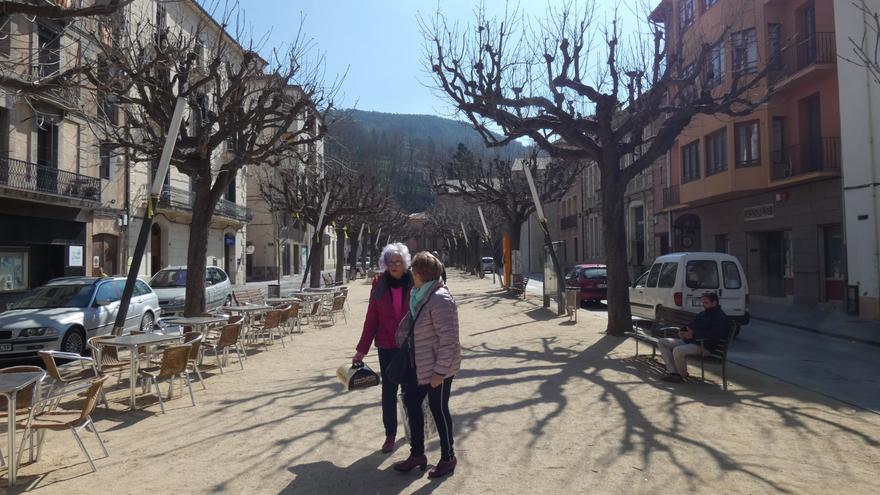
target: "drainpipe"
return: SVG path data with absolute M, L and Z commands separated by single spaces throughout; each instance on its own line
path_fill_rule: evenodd
M 668 247 L 671 252 L 675 252 L 674 246 L 673 227 L 673 215 L 671 211 L 667 211 L 667 233 L 669 245 Z M 670 195 L 671 193 L 671 150 L 668 150 L 666 154 L 667 163 L 666 172 L 666 181 L 667 185 L 670 189 Z

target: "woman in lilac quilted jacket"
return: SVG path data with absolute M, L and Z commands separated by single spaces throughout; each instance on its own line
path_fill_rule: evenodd
M 413 335 L 413 354 L 415 366 L 411 376 L 403 385 L 403 393 L 410 429 L 410 443 L 411 449 L 409 458 L 394 465 L 394 469 L 401 472 L 408 472 L 417 467 L 424 471 L 427 465 L 427 458 L 424 453 L 424 420 L 422 404 L 426 397 L 438 432 L 441 450 L 441 460 L 429 474 L 429 478 L 438 478 L 454 472 L 457 462 L 453 448 L 452 420 L 448 406 L 453 378 L 460 368 L 461 352 L 457 307 L 442 278 L 443 265 L 436 257 L 426 251 L 415 255 L 411 268 L 414 284 L 409 303 L 409 312 L 400 324 L 395 338 L 399 346 L 403 343 L 412 328 Z
M 399 350 L 395 338 L 395 333 L 400 322 L 408 311 L 408 303 L 413 282 L 409 272 L 410 254 L 406 245 L 399 243 L 393 243 L 384 247 L 378 263 L 383 273 L 373 280 L 369 303 L 361 337 L 352 360 L 357 363 L 362 361 L 374 342 L 377 349 L 380 365 L 382 396 L 382 416 L 385 432 L 385 440 L 381 448 L 382 453 L 389 453 L 393 451 L 396 439 L 398 422 L 397 417 L 397 397 L 398 385 L 387 379 L 386 369 Z

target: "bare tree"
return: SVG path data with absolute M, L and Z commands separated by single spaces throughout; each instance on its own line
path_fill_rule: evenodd
M 25 96 L 60 91 L 66 88 L 79 86 L 82 74 L 92 68 L 88 58 L 83 55 L 83 47 L 79 46 L 80 37 L 75 33 L 79 30 L 93 31 L 107 27 L 112 22 L 111 16 L 120 15 L 123 8 L 134 0 L 100 0 L 81 2 L 63 2 L 12 0 L 0 1 L 0 42 L 8 47 L 27 47 L 22 50 L 10 50 L 9 55 L 0 64 L 0 88 L 9 93 Z M 38 22 L 51 23 L 54 28 L 48 36 L 39 36 L 47 43 L 37 43 L 34 50 L 30 49 L 33 32 L 39 30 Z M 13 21 L 21 25 L 31 24 L 34 29 L 13 29 Z M 63 52 L 66 59 L 62 65 L 61 56 Z
M 231 182 L 244 166 L 274 166 L 292 159 L 307 163 L 317 161 L 317 145 L 326 130 L 323 115 L 331 107 L 335 87 L 324 86 L 320 60 L 312 58 L 313 45 L 301 32 L 295 35 L 289 49 L 267 61 L 258 55 L 259 43 L 248 39 L 244 31 L 226 32 L 223 27 L 239 25 L 239 12 L 234 9 L 221 13 L 219 21 L 205 20 L 185 32 L 181 24 L 169 29 L 164 23 L 164 13 L 133 18 L 113 31 L 111 39 L 97 35 L 93 42 L 98 50 L 96 68 L 85 73 L 89 82 L 95 89 L 104 118 L 96 122 L 96 133 L 114 148 L 124 150 L 136 162 L 156 164 L 165 140 L 166 129 L 178 96 L 189 102 L 189 110 L 172 156 L 171 164 L 193 181 L 194 198 L 188 248 L 185 315 L 203 313 L 205 306 L 204 280 L 210 223 L 216 206 Z M 124 117 L 120 126 L 116 120 L 117 105 Z
M 321 283 L 321 270 L 325 228 L 334 224 L 340 217 L 354 217 L 368 212 L 383 211 L 389 207 L 390 195 L 384 182 L 376 176 L 365 176 L 345 167 L 335 164 L 322 167 L 306 167 L 301 170 L 285 168 L 279 170 L 280 180 L 265 184 L 261 184 L 262 194 L 271 197 L 272 203 L 278 205 L 290 214 L 296 214 L 314 228 L 311 251 L 309 255 L 309 275 L 311 287 L 319 287 Z M 325 196 L 328 198 L 323 217 L 320 217 Z
M 699 114 L 746 115 L 769 96 L 765 75 L 770 64 L 761 70 L 748 48 L 748 40 L 738 39 L 733 45 L 733 72 L 726 78 L 714 71 L 713 57 L 719 44 L 726 41 L 733 26 L 720 26 L 718 32 L 706 33 L 688 24 L 667 28 L 663 23 L 672 21 L 671 11 L 657 10 L 649 21 L 632 30 L 633 38 L 623 39 L 617 18 L 606 24 L 597 21 L 595 2 L 580 10 L 580 4 L 573 2 L 549 11 L 548 16 L 532 30 L 512 12 L 501 19 L 489 19 L 482 10 L 476 13 L 475 25 L 460 29 L 447 23 L 439 12 L 433 22 L 423 22 L 428 64 L 437 87 L 481 135 L 488 146 L 498 146 L 516 139 L 529 138 L 553 158 L 594 161 L 600 170 L 605 249 L 608 267 L 609 333 L 619 335 L 631 326 L 625 244 L 624 200 L 627 183 L 672 148 L 679 133 Z M 632 163 L 624 167 L 621 159 L 632 154 Z
M 460 196 L 471 204 L 492 206 L 506 221 L 507 232 L 511 235 L 512 250 L 519 250 L 521 227 L 536 210 L 523 168 L 527 166 L 532 174 L 541 202 L 545 204 L 560 199 L 583 170 L 585 162 L 580 160 L 556 160 L 538 156 L 535 152 L 525 159 L 514 162 L 497 159 L 485 162 L 462 145 L 461 144 L 445 168 L 433 171 L 432 182 L 436 194 Z M 518 274 L 521 267 L 514 267 L 514 272 Z
M 864 21 L 864 30 L 861 38 L 857 40 L 850 37 L 849 39 L 853 54 L 852 58 L 842 55 L 840 57 L 847 61 L 863 67 L 868 70 L 876 83 L 880 85 L 880 12 L 870 9 L 865 0 L 856 0 L 852 5 L 862 13 Z

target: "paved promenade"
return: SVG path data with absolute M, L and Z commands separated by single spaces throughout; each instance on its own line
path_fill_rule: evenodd
M 49 433 L 43 460 L 21 469 L 19 489 L 31 488 L 34 493 L 157 493 L 423 494 L 532 493 L 877 493 L 880 464 L 880 416 L 733 364 L 729 391 L 722 391 L 712 367 L 708 383 L 671 384 L 660 381 L 660 366 L 644 358 L 634 359 L 634 343 L 602 334 L 606 320 L 582 311 L 577 325 L 543 311 L 534 295 L 525 301 L 505 297 L 489 279 L 477 280 L 452 271 L 449 285 L 459 304 L 464 361 L 451 398 L 459 466 L 453 477 L 435 482 L 417 474 L 399 475 L 390 466 L 408 454 L 402 439 L 391 456 L 376 452 L 382 440 L 378 389 L 345 393 L 335 379 L 335 368 L 350 360 L 365 312 L 368 287 L 362 280 L 352 283 L 349 322 L 321 329 L 309 328 L 286 346 L 252 354 L 243 373 L 233 364 L 224 376 L 211 369 L 205 392 L 196 384 L 197 408 L 180 397 L 166 404 L 167 414 L 161 415 L 152 399 L 141 400 L 146 410 L 124 413 L 125 391 L 111 393 L 111 412 L 98 408 L 95 420 L 107 443 L 112 457 L 97 460 L 98 473 L 90 474 L 69 432 Z M 436 463 L 440 452 L 435 440 L 428 445 L 429 463 Z M 93 438 L 85 437 L 92 453 L 100 452 Z M 374 350 L 366 362 L 378 366 Z

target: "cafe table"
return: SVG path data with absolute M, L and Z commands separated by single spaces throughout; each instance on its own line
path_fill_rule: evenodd
M 117 347 L 128 348 L 130 352 L 130 410 L 136 410 L 135 400 L 138 364 L 138 349 L 142 346 L 156 345 L 163 343 L 177 341 L 182 339 L 182 335 L 173 335 L 153 333 L 151 334 L 125 335 L 103 340 L 101 341 L 101 345 L 108 345 Z
M 8 373 L 0 374 L 0 393 L 6 397 L 7 401 L 8 435 L 8 486 L 13 486 L 16 481 L 17 475 L 18 460 L 15 437 L 16 437 L 16 400 L 18 392 L 31 385 L 39 381 L 45 376 L 45 372 L 24 372 L 20 373 Z M 35 392 L 34 397 L 40 396 Z M 29 414 L 33 414 L 32 410 Z

